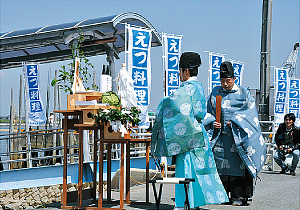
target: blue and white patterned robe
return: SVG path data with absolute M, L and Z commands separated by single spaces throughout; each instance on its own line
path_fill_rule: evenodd
M 214 88 L 207 102 L 207 114 L 203 122 L 210 137 L 210 144 L 214 151 L 215 159 L 217 165 L 218 171 L 220 175 L 243 176 L 245 175 L 245 171 L 247 168 L 252 177 L 256 178 L 258 173 L 264 164 L 266 156 L 266 146 L 261 133 L 258 116 L 254 100 L 249 90 L 244 87 L 235 85 L 231 91 L 226 91 L 220 86 Z M 214 129 L 213 124 L 216 114 L 216 95 L 222 95 L 222 104 L 221 119 L 222 129 Z M 232 126 L 225 126 L 230 121 Z
M 189 193 L 189 197 L 191 208 L 211 204 L 228 202 L 228 197 L 217 172 L 213 154 L 211 149 L 205 129 L 201 121 L 204 117 L 206 113 L 205 100 L 204 92 L 202 86 L 199 82 L 192 79 L 184 82 L 181 85 L 175 93 L 169 97 L 163 98 L 158 107 L 155 124 L 153 128 L 151 146 L 152 153 L 157 156 L 171 156 L 176 155 L 176 177 L 189 178 L 195 178 L 195 182 L 190 184 Z M 175 202 L 177 207 L 183 207 L 185 197 L 183 187 L 176 184 Z

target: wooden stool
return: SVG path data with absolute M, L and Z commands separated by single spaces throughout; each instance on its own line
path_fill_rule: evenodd
M 184 184 L 185 194 L 186 195 L 185 202 L 185 210 L 187 206 L 187 209 L 190 210 L 189 200 L 188 197 L 188 193 L 187 184 L 189 184 L 191 182 L 195 182 L 195 179 L 193 178 L 158 178 L 154 180 L 150 180 L 149 183 L 152 183 L 154 194 L 154 195 L 156 202 L 156 208 L 159 209 L 159 206 L 161 201 L 161 197 L 163 184 Z M 160 183 L 159 195 L 157 196 L 156 188 L 155 183 Z

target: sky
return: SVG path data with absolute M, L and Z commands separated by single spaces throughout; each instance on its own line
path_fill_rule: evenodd
M 149 20 L 159 33 L 163 32 L 172 34 L 183 35 L 182 46 L 182 52 L 189 51 L 195 51 L 201 55 L 202 65 L 199 70 L 198 79 L 203 85 L 207 97 L 208 93 L 208 51 L 225 54 L 226 60 L 230 59 L 245 62 L 245 66 L 243 78 L 243 85 L 253 89 L 259 87 L 260 56 L 262 13 L 262 0 L 167 0 L 102 0 L 0 0 L 0 33 L 16 30 L 20 30 L 78 21 L 120 14 L 124 12 L 136 12 Z M 299 0 L 273 0 L 272 13 L 271 66 L 281 67 L 291 51 L 294 45 L 300 39 L 299 18 L 300 5 Z M 0 70 L 0 116 L 8 116 L 11 98 L 11 89 L 13 88 L 14 107 L 18 110 L 19 96 L 19 80 L 22 67 L 5 70 Z M 155 111 L 160 100 L 163 96 L 162 47 L 151 48 L 152 82 L 150 109 Z M 69 62 L 57 62 L 39 65 L 41 94 L 44 106 L 46 102 L 47 77 L 49 70 L 52 80 L 54 76 L 54 70 L 59 70 L 61 65 L 65 65 Z M 94 67 L 90 72 L 96 71 L 98 82 L 102 69 L 102 65 L 106 63 L 106 55 L 89 58 Z M 120 54 L 120 59 L 115 62 L 117 72 L 126 58 L 124 52 Z M 61 92 L 61 103 L 62 109 L 66 109 L 66 100 L 65 93 Z M 300 68 L 297 64 L 296 76 L 300 76 Z M 271 68 L 271 85 L 273 82 L 273 68 Z M 50 101 L 50 111 L 53 111 L 53 101 Z M 53 98 L 53 90 L 51 86 L 51 98 Z

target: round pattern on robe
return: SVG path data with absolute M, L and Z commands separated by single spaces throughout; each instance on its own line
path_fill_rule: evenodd
M 230 148 L 230 152 L 233 152 L 231 153 L 237 152 L 237 149 L 235 144 L 232 144 L 232 147 Z
M 222 184 L 222 182 L 218 174 L 215 174 L 215 180 L 220 184 Z
M 201 101 L 197 101 L 196 104 L 196 109 L 200 112 L 202 112 L 203 108 L 202 110 L 202 105 Z
M 188 143 L 189 147 L 192 148 L 198 148 L 200 145 L 200 140 L 196 138 L 192 138 Z
M 174 132 L 178 135 L 180 136 L 185 134 L 186 132 L 186 126 L 182 123 L 177 123 L 174 127 Z
M 214 198 L 212 194 L 211 192 L 210 194 L 209 190 L 206 195 L 206 196 L 208 200 L 208 202 L 213 203 L 214 203 Z
M 181 149 L 180 145 L 176 143 L 173 143 L 169 144 L 167 148 L 169 153 L 169 154 L 174 155 L 179 154 Z
M 231 108 L 230 100 L 224 100 L 223 105 L 222 103 L 222 108 Z
M 174 117 L 173 116 L 173 111 L 168 107 L 166 107 L 163 112 L 163 116 L 167 119 Z
M 183 103 L 180 107 L 180 112 L 184 115 L 189 115 L 191 111 L 191 105 L 187 103 Z
M 190 84 L 189 83 L 186 87 L 186 93 L 190 96 L 192 96 L 194 94 L 195 90 L 195 89 L 194 85 Z
M 264 139 L 262 135 L 261 134 L 259 138 L 260 142 L 260 145 L 263 146 L 265 144 Z
M 175 92 L 174 93 L 170 95 L 170 99 L 174 100 L 177 99 L 178 95 L 178 92 L 177 91 Z
M 214 110 L 216 107 L 216 98 L 215 97 L 211 97 L 211 104 Z
M 207 185 L 212 186 L 212 182 L 209 176 L 208 175 L 204 175 L 204 179 Z
M 249 128 L 246 128 L 244 129 L 246 133 L 247 133 L 249 138 L 251 137 L 253 133 Z
M 229 169 L 230 167 L 229 161 L 226 159 L 225 158 L 222 162 L 221 166 L 222 168 L 226 168 Z
M 195 160 L 195 166 L 199 168 L 199 169 L 203 169 L 205 166 L 205 160 L 201 157 L 197 157 Z
M 196 176 L 198 180 L 201 187 L 203 186 L 203 182 L 201 176 L 201 175 L 196 174 Z
M 207 119 L 213 116 L 209 113 L 206 113 L 205 117 L 203 118 L 205 119 Z
M 221 203 L 224 203 L 226 199 L 226 196 L 224 195 L 225 194 L 220 191 L 216 191 L 216 195 L 218 199 Z
M 252 146 L 248 146 L 247 148 L 247 152 L 249 156 L 253 155 L 256 151 L 255 150 Z

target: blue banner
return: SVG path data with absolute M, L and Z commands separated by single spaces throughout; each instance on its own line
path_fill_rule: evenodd
M 236 61 L 231 61 L 234 71 L 234 76 L 236 77 L 235 84 L 240 85 L 242 85 L 242 81 L 244 68 L 244 63 Z
M 225 61 L 225 55 L 210 52 L 209 55 L 209 73 L 210 71 L 209 77 L 208 92 L 210 93 L 214 87 L 219 86 L 221 85 L 220 80 L 220 69 L 221 63 Z
M 275 121 L 276 123 L 280 123 L 284 122 L 284 116 L 286 113 L 286 107 L 288 88 L 289 90 L 288 83 L 287 71 L 288 70 L 284 69 L 275 68 L 275 79 L 276 83 L 275 88 L 275 104 L 274 111 Z
M 141 111 L 140 117 L 141 121 L 140 126 L 149 126 L 148 108 L 150 101 L 151 79 L 151 68 L 150 51 L 151 47 L 152 31 L 148 29 L 144 29 L 140 28 L 132 27 L 130 25 L 126 25 L 126 29 L 128 33 L 128 40 L 125 42 L 128 43 L 127 59 L 126 59 L 128 70 L 132 77 L 134 84 L 134 89 L 136 94 L 138 107 Z
M 165 76 L 165 96 L 168 96 L 176 91 L 180 85 L 179 70 L 179 60 L 181 52 L 181 50 L 182 36 L 180 35 L 168 34 L 164 33 L 162 34 L 163 42 L 163 60 Z
M 213 88 L 217 86 L 221 86 L 220 79 L 220 69 L 221 63 L 225 61 L 225 55 L 217 53 L 210 52 L 209 55 L 209 70 L 210 74 L 209 78 L 210 78 L 208 87 L 208 91 L 211 92 Z M 234 73 L 235 78 L 236 76 L 235 84 L 240 85 L 242 85 L 242 80 L 244 68 L 244 63 L 239 61 L 231 61 L 233 67 Z
M 42 124 L 46 123 L 46 118 L 41 97 L 39 88 L 38 75 L 38 65 L 36 64 L 29 64 L 23 63 L 24 72 L 26 80 L 26 108 L 27 122 L 29 126 L 39 126 Z
M 289 96 L 288 94 L 289 100 L 289 113 L 294 113 L 296 118 L 295 124 L 298 126 L 300 125 L 299 118 L 299 106 L 300 94 L 299 96 L 300 90 L 299 86 L 300 84 L 299 79 L 290 79 L 289 82 Z

